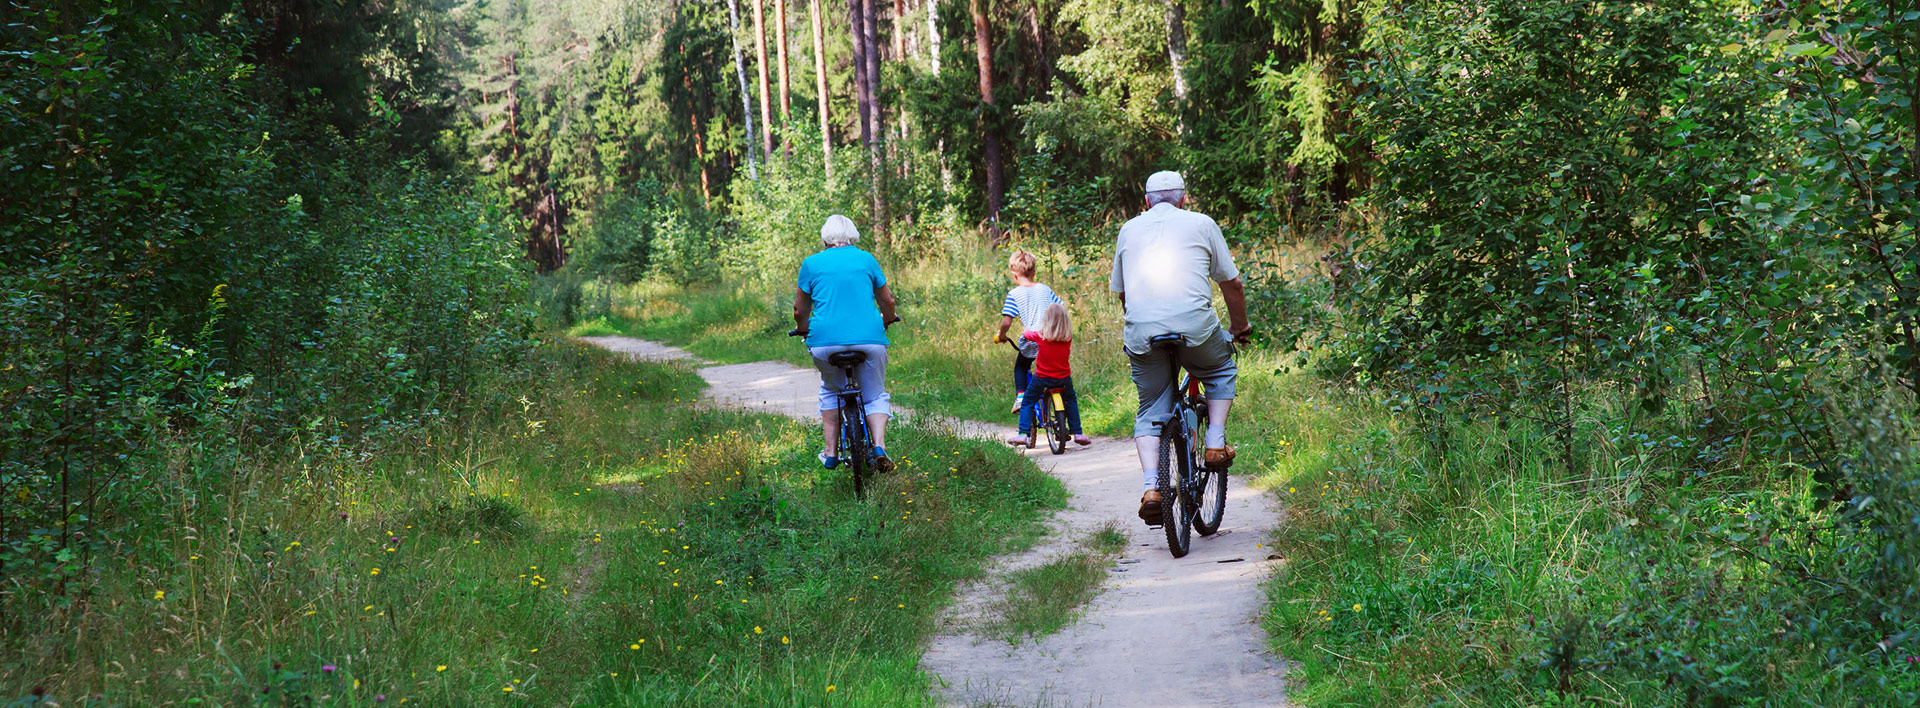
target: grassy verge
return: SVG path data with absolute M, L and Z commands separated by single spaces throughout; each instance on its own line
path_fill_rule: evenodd
M 1061 504 L 1063 490 L 1018 456 L 992 445 L 900 428 L 905 469 L 881 479 L 871 502 L 853 502 L 849 482 L 812 464 L 812 430 L 794 421 L 692 407 L 700 382 L 683 368 L 619 363 L 595 353 L 566 348 L 528 388 L 523 404 L 474 430 L 421 439 L 417 450 L 372 454 L 304 449 L 282 459 L 253 461 L 224 488 L 181 497 L 143 548 L 96 560 L 98 580 L 81 598 L 32 597 L 24 585 L 6 583 L 7 605 L 32 614 L 0 639 L 0 693 L 20 696 L 39 691 L 66 704 L 158 705 L 182 702 L 353 705 L 506 705 L 927 705 L 925 680 L 917 666 L 921 641 L 957 581 L 978 572 L 980 559 L 1031 541 L 1039 509 Z
M 1289 698 L 1304 705 L 1428 706 L 1433 705 L 1593 706 L 1610 705 L 1908 705 L 1920 687 L 1919 661 L 1857 640 L 1880 635 L 1854 621 L 1841 592 L 1818 578 L 1844 576 L 1839 567 L 1866 562 L 1818 502 L 1806 470 L 1757 460 L 1712 471 L 1678 471 L 1654 444 L 1640 445 L 1620 428 L 1598 427 L 1581 475 L 1568 474 L 1558 439 L 1526 421 L 1419 422 L 1296 377 L 1285 377 L 1295 390 L 1290 408 L 1273 417 L 1275 435 L 1287 442 L 1262 469 L 1266 483 L 1279 490 L 1289 515 L 1275 542 L 1289 563 L 1270 585 L 1271 606 L 1264 621 L 1278 653 L 1290 659 Z M 1594 401 L 1587 420 L 1626 420 L 1630 416 Z
M 1077 620 L 1079 608 L 1097 596 L 1114 556 L 1125 547 L 1126 537 L 1110 523 L 1084 540 L 1082 549 L 1035 567 L 1020 570 L 1007 574 L 1007 594 L 992 610 L 993 616 L 985 627 L 984 635 L 1012 643 L 1046 636 Z

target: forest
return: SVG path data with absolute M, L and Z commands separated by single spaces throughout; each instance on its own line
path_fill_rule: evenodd
M 1176 169 L 1239 259 L 1257 339 L 1244 352 L 1236 476 L 1285 510 L 1256 632 L 1287 667 L 1288 702 L 1304 705 L 1917 705 L 1920 691 L 1920 4 L 1912 0 L 1314 0 L 62 0 L 5 0 L 0 33 L 0 705 L 943 705 L 917 662 L 942 608 L 987 558 L 1035 543 L 1035 521 L 1068 502 L 1059 484 L 1006 446 L 905 425 L 895 446 L 932 473 L 861 504 L 813 465 L 817 427 L 697 404 L 704 383 L 684 367 L 624 361 L 576 343 L 579 335 L 620 334 L 674 343 L 718 363 L 805 359 L 788 340 L 794 273 L 830 213 L 850 216 L 902 295 L 894 387 L 918 409 L 974 420 L 1005 417 L 1004 346 L 992 343 L 1009 251 L 1028 250 L 1083 323 L 1078 378 L 1090 431 L 1130 435 L 1135 394 L 1113 349 L 1121 312 L 1105 288 L 1118 226 L 1139 212 L 1146 175 Z M 923 524 L 891 523 L 912 500 Z

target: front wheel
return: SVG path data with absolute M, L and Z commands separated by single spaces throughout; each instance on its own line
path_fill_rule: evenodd
M 1187 482 L 1192 473 L 1188 439 L 1177 414 L 1162 426 L 1158 460 L 1159 464 L 1157 484 L 1161 498 L 1161 520 L 1171 554 L 1176 558 L 1184 557 L 1190 550 L 1193 515 L 1192 497 L 1187 492 Z
M 1195 480 L 1194 491 L 1196 513 L 1193 524 L 1195 529 L 1204 536 L 1210 536 L 1217 533 L 1223 519 L 1228 473 L 1223 469 L 1215 469 L 1203 466 L 1196 466 L 1196 473 L 1199 477 Z

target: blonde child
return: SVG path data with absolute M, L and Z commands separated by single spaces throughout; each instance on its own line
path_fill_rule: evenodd
M 1034 280 L 1037 264 L 1034 255 L 1023 250 L 1018 250 L 1009 256 L 1008 275 L 1015 283 L 1003 301 L 1002 319 L 995 342 L 1008 341 L 1008 332 L 1017 320 L 1021 325 L 1023 332 L 1037 330 L 1044 312 L 1049 305 L 1062 302 L 1050 287 Z M 1015 343 L 1018 350 L 1014 371 L 1014 381 L 1016 390 L 1014 411 L 1019 411 L 1019 402 L 1028 390 L 1028 382 L 1038 349 L 1035 343 L 1023 339 Z
M 1082 446 L 1092 445 L 1092 441 L 1082 433 L 1077 398 L 1071 379 L 1070 354 L 1073 335 L 1073 325 L 1065 304 L 1056 300 L 1045 308 L 1038 331 L 1025 331 L 1022 336 L 1023 341 L 1032 343 L 1037 349 L 1032 372 L 1023 396 L 1017 407 L 1020 413 L 1019 434 L 1008 441 L 1012 445 L 1027 446 L 1035 424 L 1033 404 L 1042 399 L 1048 389 L 1060 387 L 1073 441 Z

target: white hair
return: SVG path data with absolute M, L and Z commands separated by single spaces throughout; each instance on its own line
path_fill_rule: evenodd
M 859 241 L 860 235 L 853 221 L 847 217 L 839 214 L 835 214 L 828 217 L 821 228 L 821 239 L 823 244 L 828 247 L 835 247 L 853 244 Z
M 1171 189 L 1167 190 L 1145 192 L 1145 198 L 1149 208 L 1162 203 L 1178 204 L 1186 195 L 1186 191 L 1182 189 Z

